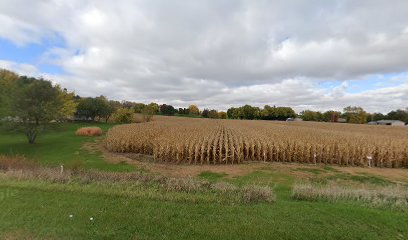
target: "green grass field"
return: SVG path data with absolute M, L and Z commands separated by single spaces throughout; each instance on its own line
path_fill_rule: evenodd
M 230 177 L 226 174 L 204 171 L 196 178 L 213 182 L 224 181 L 240 186 L 254 184 L 272 186 L 277 197 L 276 203 L 255 203 L 217 202 L 215 193 L 176 193 L 165 196 L 162 192 L 146 187 L 140 188 L 141 194 L 125 195 L 101 183 L 93 184 L 78 183 L 62 184 L 43 181 L 32 181 L 12 179 L 3 179 L 0 183 L 0 239 L 408 239 L 408 212 L 369 206 L 356 202 L 341 201 L 334 203 L 319 201 L 313 202 L 292 200 L 291 195 L 292 184 L 297 180 L 295 176 L 274 171 L 272 165 L 271 169 L 257 170 L 242 176 Z M 78 137 L 73 134 L 78 127 L 89 125 L 98 126 L 106 130 L 113 125 L 105 124 L 67 124 L 54 131 L 49 131 L 40 136 L 36 144 L 28 145 L 23 135 L 0 132 L 0 154 L 14 154 L 23 155 L 46 166 L 70 165 L 80 162 L 84 168 L 118 172 L 139 171 L 136 167 L 125 164 L 107 164 L 99 152 L 89 152 L 81 147 L 88 141 L 95 141 L 96 138 Z M 378 177 L 357 177 L 338 173 L 329 167 L 317 167 L 310 170 L 299 166 L 294 172 L 303 172 L 318 176 L 331 171 L 339 180 L 385 186 L 389 182 Z
M 104 162 L 100 154 L 93 154 L 83 149 L 82 147 L 85 142 L 101 139 L 102 137 L 91 138 L 87 137 L 79 137 L 75 135 L 75 132 L 78 128 L 88 126 L 97 126 L 106 131 L 114 124 L 96 123 L 72 123 L 70 124 L 64 124 L 52 130 L 48 130 L 39 136 L 35 144 L 28 144 L 24 135 L 6 131 L 1 131 L 0 142 L 0 154 L 12 154 L 22 155 L 46 165 L 59 165 L 63 164 L 68 166 L 76 164 L 82 165 L 86 168 L 90 168 L 111 171 L 131 171 L 135 168 L 131 166 L 123 164 L 117 164 L 115 165 Z

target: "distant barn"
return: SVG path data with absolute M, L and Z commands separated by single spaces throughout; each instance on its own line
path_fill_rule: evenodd
M 303 121 L 303 119 L 299 118 L 287 118 L 286 121 Z
M 345 123 L 348 121 L 344 118 L 338 118 L 337 121 L 339 123 Z
M 405 122 L 404 122 L 397 120 L 381 120 L 376 122 L 378 123 L 376 124 L 380 125 L 384 125 L 399 126 L 405 126 Z

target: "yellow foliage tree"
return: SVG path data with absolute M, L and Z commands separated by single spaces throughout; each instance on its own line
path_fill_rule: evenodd
M 59 114 L 60 116 L 60 120 L 65 120 L 70 118 L 73 117 L 74 113 L 76 112 L 78 103 L 74 101 L 74 96 L 76 95 L 72 92 L 69 92 L 65 89 L 61 89 L 61 88 L 58 84 L 56 87 L 58 91 L 58 99 L 63 103 L 63 107 L 60 109 Z
M 226 119 L 227 117 L 227 113 L 222 111 L 218 112 L 218 117 L 221 119 Z
M 199 115 L 200 113 L 199 108 L 195 105 L 190 105 L 189 108 L 189 113 L 193 115 Z

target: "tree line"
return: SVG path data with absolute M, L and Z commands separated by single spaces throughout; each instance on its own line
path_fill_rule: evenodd
M 363 124 L 369 121 L 376 121 L 386 119 L 399 120 L 408 123 L 408 110 L 394 110 L 385 115 L 380 113 L 367 113 L 363 108 L 352 106 L 344 108 L 342 112 L 332 110 L 324 112 L 306 110 L 297 114 L 292 108 L 266 105 L 262 108 L 249 105 L 229 108 L 226 112 L 206 108 L 201 111 L 195 104 L 184 108 L 176 108 L 172 105 L 153 103 L 146 104 L 126 101 L 109 100 L 106 96 L 92 97 L 82 97 L 70 92 L 58 85 L 54 85 L 48 79 L 20 76 L 13 72 L 0 69 L 0 115 L 3 125 L 10 125 L 11 129 L 25 133 L 29 143 L 34 143 L 39 133 L 43 131 L 50 123 L 76 120 L 99 121 L 123 123 L 133 122 L 136 114 L 142 115 L 143 121 L 151 121 L 154 115 L 172 115 L 218 119 L 276 120 L 286 120 L 290 118 L 300 118 L 305 121 L 313 121 L 336 122 L 342 118 L 349 123 L 358 123 Z
M 309 121 L 335 122 L 337 122 L 342 117 L 347 123 L 364 124 L 371 121 L 388 120 L 398 120 L 403 122 L 408 123 L 408 108 L 404 110 L 400 109 L 396 110 L 393 110 L 386 114 L 378 113 L 369 113 L 365 111 L 362 107 L 354 106 L 349 106 L 345 108 L 344 107 L 343 112 L 335 111 L 328 111 L 324 112 L 308 110 L 303 111 L 299 114 L 303 121 Z

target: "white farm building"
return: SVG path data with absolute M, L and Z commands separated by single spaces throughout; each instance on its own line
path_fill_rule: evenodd
M 399 126 L 405 126 L 405 122 L 404 122 L 397 120 L 381 120 L 376 122 L 378 123 L 376 124 L 380 125 L 384 125 Z

